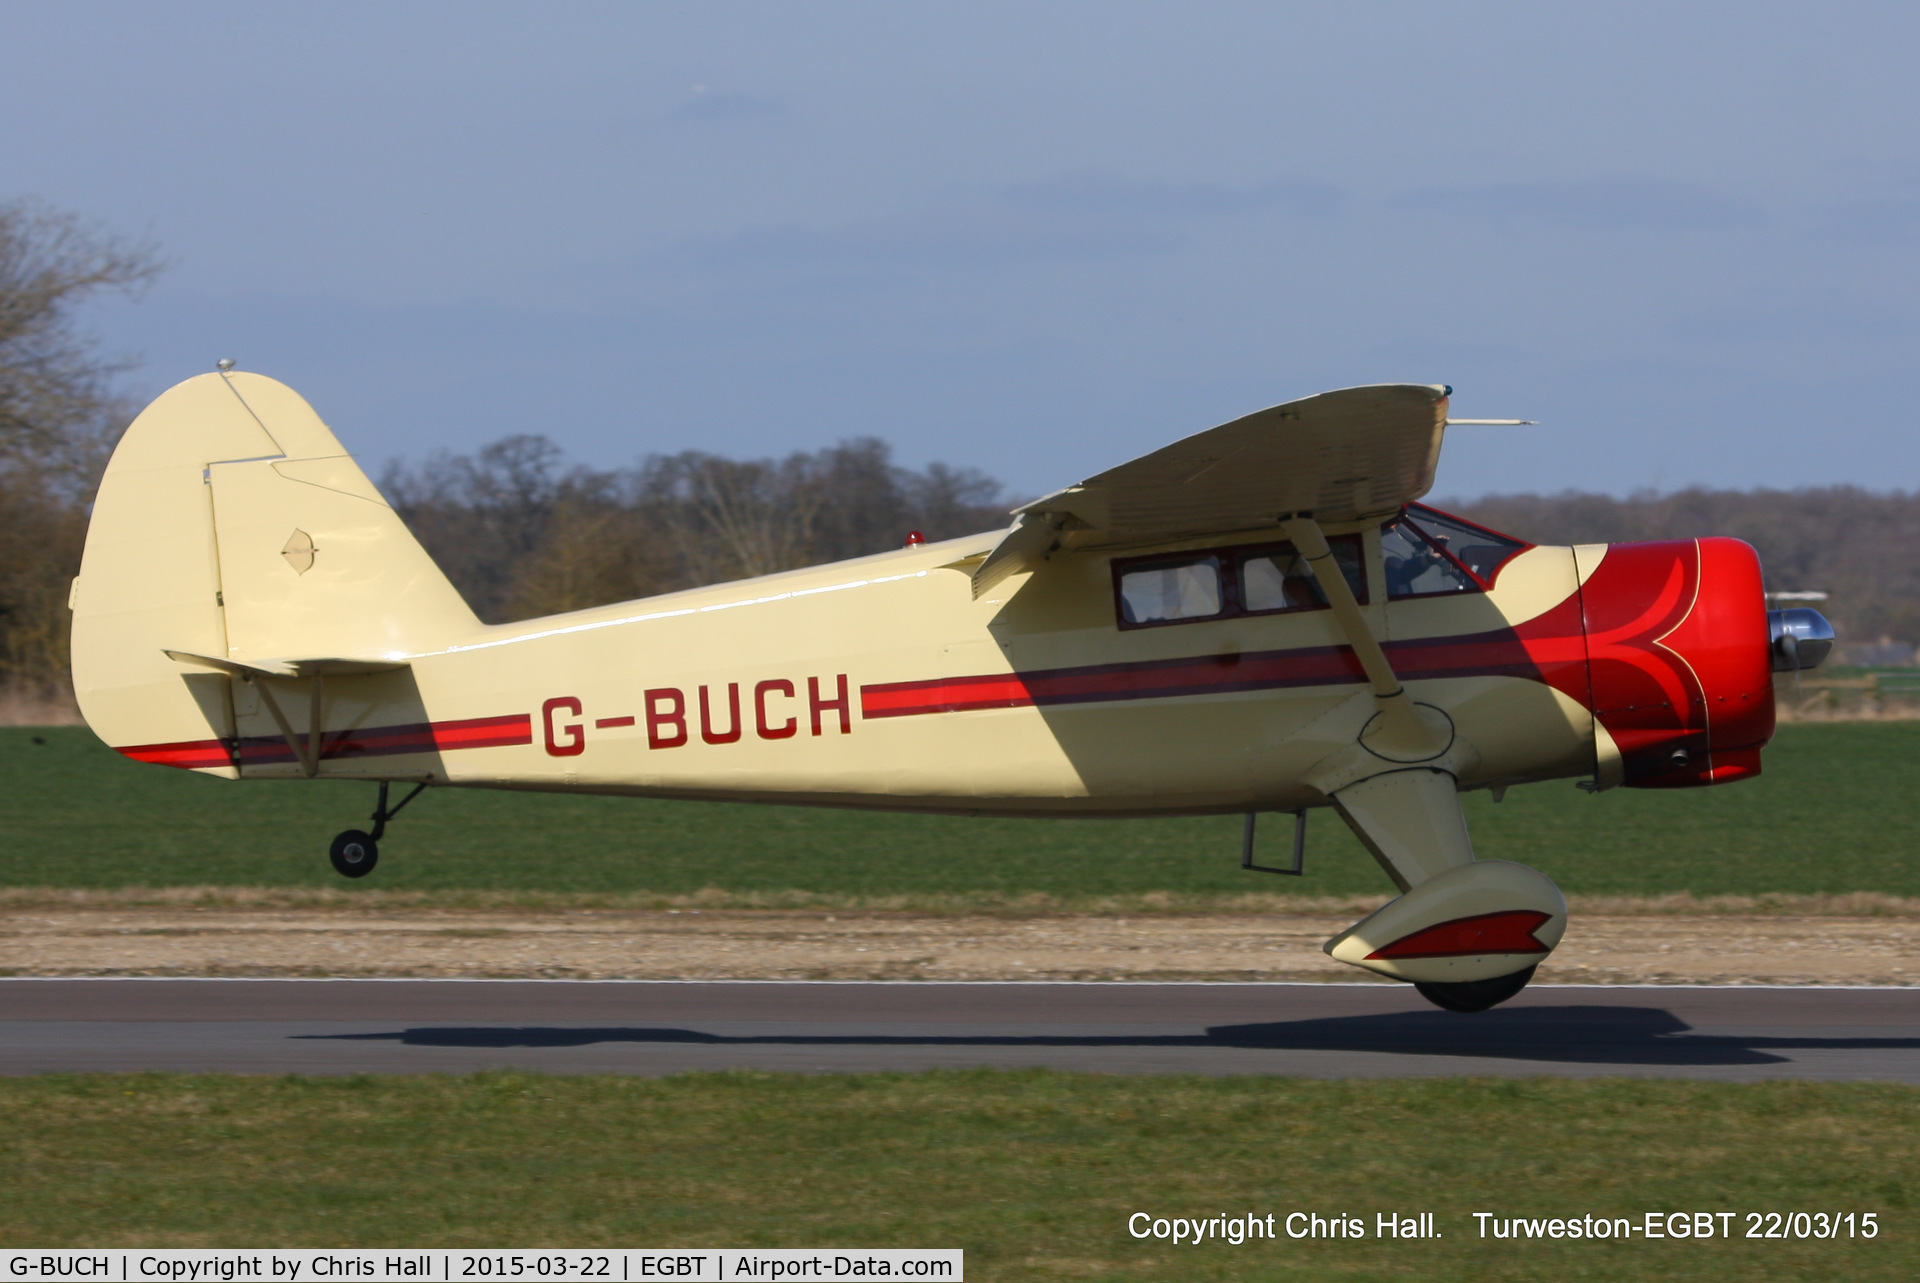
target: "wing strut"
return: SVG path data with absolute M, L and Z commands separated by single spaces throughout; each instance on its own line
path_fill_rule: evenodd
M 332 658 L 268 659 L 252 663 L 167 649 L 163 652 L 176 662 L 225 672 L 256 687 L 267 710 L 309 779 L 317 776 L 321 758 L 324 719 L 323 715 L 324 681 L 325 675 L 356 675 L 396 671 L 409 666 L 403 661 L 356 658 Z M 278 703 L 266 679 L 303 679 L 308 681 L 309 713 L 307 734 L 303 742 Z
M 1450 730 L 1431 723 L 1421 716 L 1398 678 L 1360 608 L 1317 521 L 1309 515 L 1296 515 L 1281 522 L 1290 540 L 1308 562 L 1340 628 L 1359 661 L 1371 686 L 1378 711 L 1379 729 L 1362 740 L 1371 751 L 1390 759 L 1410 762 L 1430 759 L 1445 751 L 1452 738 Z
M 323 722 L 323 673 L 315 672 L 309 679 L 309 727 L 305 745 L 301 742 L 267 684 L 250 673 L 242 675 L 244 680 L 255 686 L 268 710 L 299 761 L 305 777 L 314 778 L 318 772 Z
M 1056 540 L 1056 531 L 1053 519 L 1045 513 L 1023 514 L 971 574 L 973 599 L 977 600 L 1006 578 L 1031 568 L 1051 551 Z

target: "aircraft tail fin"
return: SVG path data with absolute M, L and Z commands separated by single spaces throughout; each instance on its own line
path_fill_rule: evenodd
M 283 656 L 349 656 L 372 663 L 439 648 L 481 626 L 472 611 L 311 407 L 287 386 L 257 374 L 227 372 L 195 376 L 162 394 L 130 426 L 111 458 L 94 505 L 79 577 L 74 583 L 72 664 L 76 695 L 87 722 L 107 743 L 121 748 L 231 740 L 235 734 L 228 675 L 174 655 L 273 665 Z

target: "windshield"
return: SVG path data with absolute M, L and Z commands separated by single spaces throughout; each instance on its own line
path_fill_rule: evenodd
M 1389 598 L 1482 591 L 1490 587 L 1502 564 L 1530 545 L 1420 505 L 1410 505 L 1402 514 L 1382 527 L 1382 552 Z
M 1405 511 L 1405 519 L 1444 550 L 1485 585 L 1490 586 L 1502 565 L 1513 556 L 1532 545 L 1420 504 L 1412 504 Z

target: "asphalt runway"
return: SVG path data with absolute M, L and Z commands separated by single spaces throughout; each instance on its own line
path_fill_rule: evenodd
M 741 1068 L 807 1072 L 1034 1066 L 1113 1073 L 1281 1074 L 1320 1077 L 1495 1075 L 1622 1075 L 1747 1080 L 1790 1078 L 1920 1083 L 1920 989 L 1536 985 L 1495 1011 L 1466 1016 L 1432 1008 L 1408 987 L 1381 984 L 871 983 L 376 980 L 0 979 L 0 1073 L 166 1071 L 327 1074 L 462 1072 L 508 1066 L 558 1073 L 663 1073 Z

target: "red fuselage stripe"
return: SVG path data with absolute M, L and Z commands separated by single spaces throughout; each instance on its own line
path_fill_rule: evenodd
M 1312 647 L 1293 649 L 869 685 L 861 687 L 863 717 L 870 719 L 983 709 L 1087 703 L 1358 683 L 1366 677 L 1350 647 Z M 1502 631 L 1391 644 L 1386 648 L 1398 673 L 1407 679 L 1493 675 L 1548 681 L 1550 668 L 1585 662 L 1576 636 L 1566 655 L 1538 654 L 1513 631 Z
M 474 748 L 527 745 L 532 742 L 531 715 L 520 714 L 494 717 L 323 732 L 320 755 L 323 760 L 384 756 Z M 246 737 L 235 744 L 214 740 L 122 747 L 117 751 L 135 760 L 189 769 L 291 762 L 299 759 L 283 737 Z

